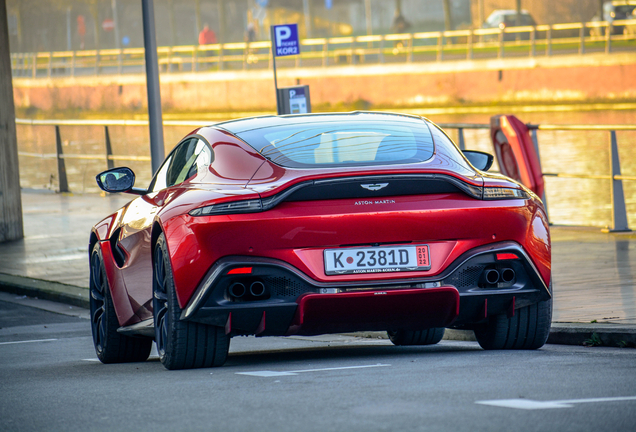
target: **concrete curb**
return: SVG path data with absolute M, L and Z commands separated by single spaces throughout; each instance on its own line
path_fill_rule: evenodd
M 630 325 L 599 323 L 561 323 L 553 322 L 547 344 L 623 347 L 636 348 L 636 325 Z M 88 289 L 60 283 L 0 273 L 0 291 L 42 299 L 49 300 L 85 308 L 89 308 L 89 293 Z M 474 334 L 471 330 L 446 329 L 444 340 L 465 341 L 476 341 Z M 377 339 L 388 339 L 386 332 L 356 332 L 357 337 Z
M 636 348 L 636 326 L 607 323 L 553 323 L 549 338 L 547 343 L 556 344 L 596 346 L 625 347 Z
M 49 300 L 85 308 L 89 308 L 89 290 L 85 288 L 54 282 L 0 273 L 0 291 L 32 297 L 36 297 L 40 299 Z
M 547 343 L 551 344 L 585 346 L 597 346 L 631 348 L 636 348 L 636 326 L 628 325 L 597 323 L 561 323 L 553 322 Z M 446 329 L 443 340 L 462 341 L 470 341 L 477 342 L 472 330 L 468 330 Z M 355 334 L 359 337 L 377 339 L 388 339 L 386 332 L 359 332 Z

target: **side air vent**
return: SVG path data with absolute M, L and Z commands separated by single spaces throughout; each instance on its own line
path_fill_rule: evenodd
M 126 255 L 119 245 L 118 240 L 121 232 L 121 228 L 114 231 L 112 236 L 110 237 L 109 241 L 111 245 L 111 248 L 116 265 L 120 268 L 124 266 L 126 259 Z

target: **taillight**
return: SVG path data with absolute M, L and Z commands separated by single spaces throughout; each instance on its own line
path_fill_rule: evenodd
M 188 212 L 192 216 L 204 216 L 228 214 L 247 213 L 259 212 L 263 210 L 261 199 L 250 199 L 252 200 L 247 200 L 228 202 L 211 205 L 195 209 Z
M 523 190 L 519 189 L 506 188 L 498 187 L 483 187 L 483 199 L 486 200 L 509 199 L 529 199 L 530 195 Z

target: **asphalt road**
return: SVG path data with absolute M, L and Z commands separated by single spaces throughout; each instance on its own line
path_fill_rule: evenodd
M 538 351 L 483 351 L 476 343 L 444 341 L 432 347 L 394 347 L 386 340 L 337 335 L 309 338 L 233 338 L 230 357 L 223 368 L 167 372 L 154 354 L 145 363 L 104 365 L 96 360 L 87 319 L 39 310 L 19 303 L 48 307 L 52 304 L 4 296 L 0 300 L 0 430 L 5 431 L 152 431 L 421 431 L 636 431 L 636 349 L 596 348 L 549 345 Z M 86 311 L 54 304 L 55 310 L 82 316 Z

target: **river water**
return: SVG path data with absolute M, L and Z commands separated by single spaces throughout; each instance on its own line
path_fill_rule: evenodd
M 609 175 L 610 144 L 609 131 L 538 131 L 538 137 L 542 168 L 545 173 Z M 546 177 L 546 198 L 551 222 L 556 224 L 606 227 L 612 224 L 610 180 Z M 106 169 L 104 126 L 61 126 L 60 130 L 70 191 L 74 193 L 99 192 L 94 180 L 96 174 Z M 55 158 L 34 155 L 55 155 L 55 131 L 53 126 L 32 126 L 18 125 L 17 131 L 19 152 L 33 154 L 28 156 L 20 156 L 20 179 L 22 188 L 39 188 L 58 189 L 57 163 Z M 587 125 L 636 124 L 636 110 L 602 110 L 598 111 L 544 111 L 526 112 L 517 115 L 523 122 L 538 124 Z M 148 126 L 109 126 L 110 139 L 114 155 L 149 156 Z M 618 131 L 617 135 L 622 174 L 636 177 L 636 131 Z M 427 117 L 438 123 L 468 123 L 487 124 L 490 120 L 490 114 L 432 114 Z M 493 152 L 488 130 L 465 130 L 466 148 Z M 623 181 L 629 226 L 636 229 L 636 181 Z M 148 185 L 151 177 L 150 161 L 116 161 L 115 165 L 130 166 L 136 173 L 138 186 Z M 163 128 L 166 153 L 185 135 L 192 130 L 192 126 L 171 126 Z M 94 155 L 100 159 L 70 158 L 74 155 Z M 450 129 L 449 134 L 457 140 L 457 131 Z

